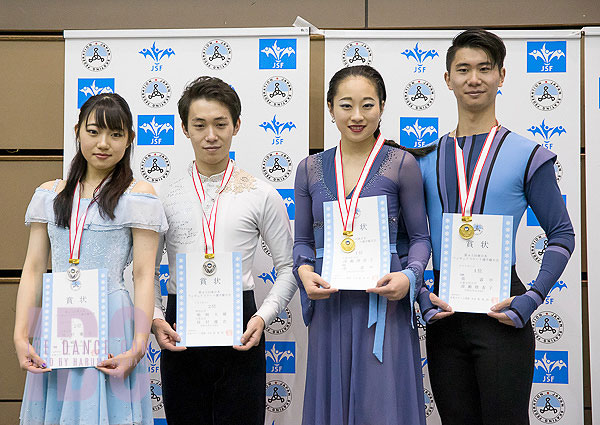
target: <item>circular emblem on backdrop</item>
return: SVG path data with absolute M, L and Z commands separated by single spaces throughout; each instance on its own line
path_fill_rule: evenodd
M 536 339 L 541 342 L 546 344 L 553 343 L 560 339 L 564 332 L 563 322 L 559 315 L 553 312 L 548 311 L 544 311 L 535 315 L 531 320 Z
M 171 88 L 167 81 L 161 78 L 151 78 L 144 83 L 141 90 L 142 99 L 147 106 L 154 108 L 158 108 L 167 104 L 171 96 Z
M 291 82 L 286 78 L 279 76 L 269 77 L 264 84 L 262 90 L 263 98 L 269 105 L 277 107 L 285 105 L 291 100 L 293 93 Z
M 291 327 L 292 321 L 292 315 L 290 310 L 286 307 L 265 329 L 269 334 L 279 335 L 285 333 Z
M 267 245 L 264 240 L 261 239 L 261 246 L 266 255 L 271 256 L 272 256 L 270 251 Z
M 530 92 L 530 98 L 533 105 L 537 108 L 543 111 L 549 111 L 558 107 L 562 100 L 562 89 L 554 80 L 540 80 L 534 84 Z
M 435 92 L 433 86 L 425 80 L 414 80 L 408 83 L 404 91 L 404 99 L 408 106 L 415 110 L 422 110 L 426 109 L 432 105 L 435 98 Z
M 83 49 L 81 55 L 82 64 L 89 70 L 94 71 L 102 71 L 109 65 L 112 57 L 110 49 L 105 43 L 98 41 L 94 41 L 87 44 Z
M 345 46 L 342 53 L 342 60 L 345 66 L 364 65 L 369 65 L 372 63 L 373 57 L 371 49 L 368 45 L 360 41 L 353 41 Z
M 292 162 L 290 157 L 286 153 L 279 151 L 274 151 L 266 155 L 262 162 L 262 172 L 267 179 L 273 182 L 280 182 L 286 180 L 291 175 L 292 169 Z
M 278 380 L 273 380 L 266 383 L 266 408 L 269 412 L 276 413 L 282 412 L 290 406 L 292 399 L 291 389 L 285 382 Z
M 143 157 L 140 167 L 141 173 L 144 179 L 152 183 L 156 183 L 166 178 L 170 172 L 170 162 L 167 156 L 159 152 L 151 152 Z
M 415 305 L 415 310 L 417 321 L 417 326 L 418 330 L 419 340 L 422 341 L 426 339 L 426 323 L 423 318 L 419 307 Z
M 428 389 L 424 388 L 424 393 L 425 411 L 426 417 L 429 417 L 433 412 L 435 408 L 435 402 L 434 404 L 433 394 Z
M 153 412 L 160 411 L 163 407 L 163 401 L 162 386 L 160 381 L 155 379 L 150 379 L 150 396 L 152 403 L 152 408 Z
M 562 166 L 558 160 L 556 160 L 554 164 L 554 167 L 557 184 L 561 179 L 563 175 L 563 170 Z
M 203 47 L 202 54 L 202 59 L 205 65 L 209 68 L 215 70 L 223 69 L 231 62 L 232 56 L 232 50 L 229 44 L 222 40 L 215 39 L 210 41 Z
M 565 404 L 561 395 L 554 391 L 547 390 L 537 393 L 532 400 L 532 411 L 535 417 L 541 422 L 545 424 L 552 424 L 558 422 L 564 416 L 565 410 Z
M 545 252 L 547 248 L 548 241 L 545 232 L 534 237 L 531 243 L 530 248 L 530 252 L 532 257 L 536 262 L 541 263 Z

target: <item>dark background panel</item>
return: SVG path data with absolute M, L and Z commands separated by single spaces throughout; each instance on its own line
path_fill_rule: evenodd
M 0 269 L 8 272 L 21 270 L 27 249 L 29 230 L 24 224 L 25 213 L 34 191 L 41 183 L 62 177 L 62 159 L 52 160 L 45 158 L 37 160 L 30 158 L 26 160 L 3 160 L 0 156 L 0 174 L 5 177 L 3 182 L 0 186 L 0 197 L 3 201 L 2 206 L 3 244 L 0 244 Z M 4 299 L 0 298 L 4 304 Z
M 60 36 L 51 41 L 41 41 L 39 37 L 19 40 L 8 37 L 0 37 L 0 52 L 1 64 L 0 93 L 2 100 L 0 104 L 0 127 L 2 131 L 0 139 L 0 149 L 62 149 L 63 145 L 64 50 L 64 42 Z M 4 16 L 4 6 L 0 6 L 0 16 Z
M 210 1 L 174 0 L 167 2 L 160 0 L 106 0 L 102 1 L 90 0 L 68 1 L 50 0 L 46 1 L 32 0 L 3 0 L 0 18 L 0 28 L 12 30 L 54 30 L 75 29 L 122 29 L 145 28 L 218 28 L 291 26 L 298 15 L 320 27 L 350 28 L 363 27 L 365 20 L 365 1 L 359 0 L 329 1 L 313 0 L 269 0 L 232 0 Z

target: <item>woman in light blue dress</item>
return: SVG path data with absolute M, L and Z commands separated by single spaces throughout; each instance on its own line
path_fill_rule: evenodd
M 103 94 L 92 97 L 82 106 L 75 130 L 77 138 L 77 151 L 71 165 L 67 180 L 43 183 L 35 192 L 27 210 L 25 222 L 31 227 L 28 248 L 17 298 L 14 342 L 20 366 L 28 371 L 20 418 L 22 424 L 150 424 L 153 420 L 149 389 L 149 375 L 144 357 L 153 309 L 153 286 L 154 264 L 158 242 L 158 233 L 166 230 L 167 224 L 163 209 L 150 183 L 134 181 L 130 165 L 131 150 L 134 136 L 132 115 L 125 100 L 117 94 Z M 80 270 L 105 268 L 108 272 L 107 284 L 108 326 L 108 359 L 99 363 L 94 367 L 52 370 L 39 355 L 39 321 L 35 318 L 41 304 L 42 277 L 51 252 L 53 272 L 65 272 L 69 266 L 70 253 L 70 220 L 73 203 L 81 211 L 87 211 L 81 238 L 79 265 Z M 133 260 L 135 299 L 133 303 L 124 285 L 123 272 L 129 260 Z M 80 189 L 79 196 L 75 197 L 77 185 Z

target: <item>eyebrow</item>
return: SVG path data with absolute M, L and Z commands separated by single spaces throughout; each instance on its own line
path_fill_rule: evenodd
M 195 117 L 191 119 L 192 122 L 203 121 L 207 121 L 207 119 L 199 117 Z M 226 120 L 229 118 L 226 116 L 221 116 L 213 118 L 213 121 L 222 120 Z
M 471 64 L 465 62 L 461 62 L 456 64 L 455 67 L 456 68 L 463 66 L 471 66 Z M 480 66 L 487 65 L 491 66 L 493 64 L 489 61 L 484 61 L 486 62 L 481 62 L 475 65 L 476 66 Z
M 353 100 L 351 96 L 350 98 L 349 96 L 347 97 L 341 98 L 337 101 L 344 101 Z M 375 99 L 371 97 L 367 96 L 362 99 L 363 101 L 366 100 L 370 100 L 375 101 Z

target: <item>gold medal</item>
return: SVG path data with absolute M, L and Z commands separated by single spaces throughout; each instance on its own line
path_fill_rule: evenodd
M 459 229 L 459 233 L 462 238 L 465 239 L 471 239 L 474 235 L 474 227 L 469 223 L 462 223 Z
M 347 253 L 354 251 L 355 247 L 355 243 L 353 239 L 349 237 L 347 237 L 342 240 L 341 245 L 342 250 Z

